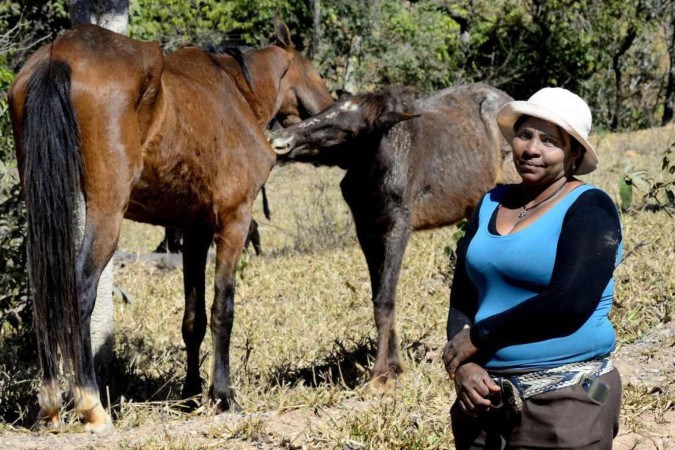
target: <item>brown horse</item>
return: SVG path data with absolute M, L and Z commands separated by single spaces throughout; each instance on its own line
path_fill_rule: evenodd
M 90 343 L 90 322 L 99 276 L 115 250 L 123 218 L 165 226 L 175 226 L 184 229 L 184 283 L 186 303 L 182 331 L 187 351 L 187 373 L 183 390 L 185 398 L 201 393 L 198 352 L 206 331 L 205 292 L 205 269 L 209 244 L 216 239 L 215 297 L 211 310 L 211 327 L 214 349 L 209 395 L 220 410 L 238 408 L 231 386 L 229 352 L 234 313 L 235 269 L 250 225 L 252 204 L 276 160 L 262 130 L 275 115 L 285 124 L 299 121 L 302 115 L 315 114 L 334 102 L 317 72 L 291 46 L 288 30 L 280 19 L 274 19 L 279 45 L 242 53 L 239 58 L 186 47 L 164 57 L 157 43 L 136 41 L 95 26 L 84 26 L 64 33 L 56 41 L 39 49 L 16 76 L 9 93 L 10 110 L 23 188 L 28 210 L 29 269 L 43 378 L 38 396 L 43 424 L 58 427 L 61 396 L 57 381 L 59 353 L 74 376 L 71 384 L 76 410 L 83 414 L 86 429 L 97 433 L 111 428 L 110 418 L 101 406 Z M 75 199 L 83 194 L 86 204 L 86 224 L 81 246 L 76 243 L 72 229 Z
M 390 88 L 341 100 L 320 114 L 272 135 L 271 142 L 281 161 L 297 161 L 323 165 L 337 165 L 347 170 L 340 187 L 352 213 L 358 238 L 369 268 L 378 337 L 377 354 L 372 373 L 374 388 L 385 388 L 394 381 L 402 370 L 395 328 L 395 302 L 396 288 L 403 257 L 410 233 L 415 230 L 436 228 L 454 223 L 469 215 L 484 193 L 498 182 L 517 180 L 516 175 L 507 157 L 511 149 L 500 135 L 495 119 L 498 109 L 512 98 L 501 91 L 483 83 L 449 88 L 422 99 L 416 99 L 408 89 Z

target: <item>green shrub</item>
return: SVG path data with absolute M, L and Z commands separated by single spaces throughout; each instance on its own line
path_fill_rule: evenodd
M 662 159 L 662 163 L 661 170 L 663 174 L 663 181 L 656 181 L 653 175 L 644 170 L 632 171 L 626 169 L 625 174 L 619 182 L 619 191 L 621 199 L 621 208 L 624 212 L 630 210 L 633 206 L 633 190 L 635 189 L 643 194 L 644 208 L 652 210 L 664 210 L 669 214 L 675 211 L 675 161 L 672 160 L 675 149 L 675 142 L 674 140 L 664 152 Z
M 7 103 L 7 91 L 13 77 L 13 73 L 8 66 L 7 58 L 13 47 L 15 36 L 10 30 L 0 37 L 3 45 L 0 49 L 0 335 L 10 330 L 26 332 L 29 328 L 31 313 L 28 298 L 27 277 L 25 266 L 25 207 L 21 196 Z M 6 24 L 1 17 L 0 24 Z

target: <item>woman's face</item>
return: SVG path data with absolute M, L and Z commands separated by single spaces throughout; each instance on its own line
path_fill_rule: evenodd
M 550 184 L 569 173 L 574 160 L 579 156 L 579 150 L 571 151 L 571 137 L 553 123 L 534 117 L 527 117 L 516 131 L 512 144 L 515 167 L 525 183 L 529 184 L 546 185 Z

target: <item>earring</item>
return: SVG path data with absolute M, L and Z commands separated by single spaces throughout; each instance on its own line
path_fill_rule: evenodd
M 577 169 L 577 166 L 575 161 L 572 166 L 572 172 L 575 173 Z

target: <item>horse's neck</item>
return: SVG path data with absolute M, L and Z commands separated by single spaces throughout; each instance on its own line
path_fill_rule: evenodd
M 250 106 L 259 124 L 264 128 L 277 113 L 281 104 L 280 93 L 281 80 L 288 68 L 288 59 L 278 52 L 285 52 L 277 47 L 268 47 L 263 49 L 245 53 L 245 59 L 250 75 L 251 86 L 247 81 L 242 68 L 237 65 L 236 70 L 228 70 L 229 74 L 233 77 L 238 88 Z
M 247 84 L 245 87 L 238 85 L 240 91 L 250 106 L 258 123 L 262 128 L 266 127 L 276 112 L 277 111 L 273 111 L 275 105 L 270 105 L 256 95 L 260 91 L 253 85 L 253 92 Z

